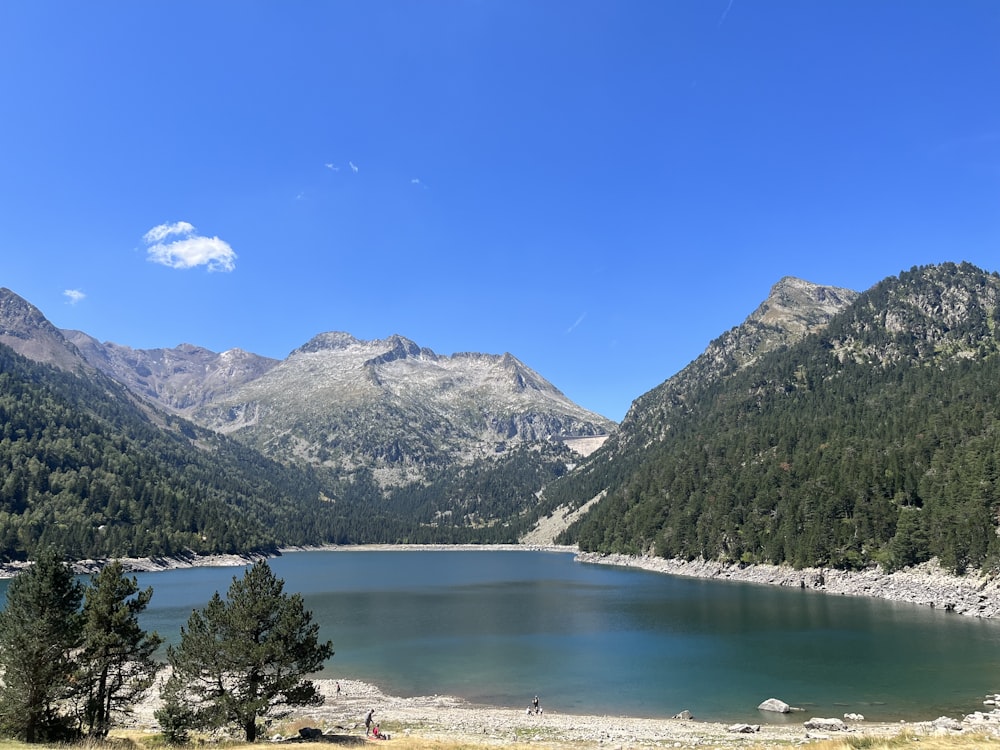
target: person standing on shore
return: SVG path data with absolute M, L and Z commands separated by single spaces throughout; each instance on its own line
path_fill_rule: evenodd
M 369 711 L 365 719 L 366 737 L 370 734 L 373 721 L 373 715 L 375 711 L 372 707 Z
M 539 698 L 536 694 L 532 702 L 532 707 L 535 714 L 540 714 Z

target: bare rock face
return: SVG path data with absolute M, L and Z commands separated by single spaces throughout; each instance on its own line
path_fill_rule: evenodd
M 365 466 L 379 470 L 382 483 L 391 484 L 421 475 L 429 469 L 502 453 L 520 445 L 576 437 L 604 437 L 615 427 L 614 423 L 573 403 L 545 379 L 509 354 L 460 353 L 445 357 L 400 336 L 363 342 L 345 333 L 321 333 L 258 378 L 191 410 L 190 416 L 203 425 L 230 434 L 279 459 L 305 461 L 342 470 Z
M 77 348 L 54 326 L 45 317 L 36 307 L 6 288 L 0 288 L 0 342 L 12 348 L 17 353 L 34 361 L 71 371 L 89 369 L 85 360 Z
M 92 365 L 137 393 L 172 411 L 184 414 L 226 395 L 261 376 L 278 364 L 277 360 L 236 349 L 218 353 L 186 343 L 170 349 L 161 348 L 148 350 L 135 349 L 109 342 L 103 344 L 81 331 L 64 331 L 65 335 L 84 355 Z
M 65 369 L 104 373 L 149 403 L 247 443 L 278 460 L 310 463 L 349 473 L 361 469 L 374 470 L 378 482 L 387 485 L 421 479 L 430 470 L 466 465 L 477 458 L 501 455 L 520 446 L 577 439 L 603 441 L 616 427 L 614 422 L 575 404 L 550 383 L 511 354 L 459 353 L 444 357 L 399 335 L 367 342 L 344 332 L 321 333 L 280 361 L 237 349 L 217 353 L 192 344 L 145 350 L 97 340 L 82 331 L 60 331 L 36 308 L 8 289 L 0 289 L 0 341 L 26 357 Z

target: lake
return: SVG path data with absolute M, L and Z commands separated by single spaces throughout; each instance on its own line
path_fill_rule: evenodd
M 838 716 L 855 711 L 872 720 L 924 720 L 946 715 L 957 717 L 981 708 L 984 694 L 1000 690 L 1000 622 L 979 620 L 914 605 L 862 598 L 832 596 L 809 590 L 667 576 L 639 570 L 579 563 L 568 553 L 521 551 L 365 551 L 299 551 L 268 561 L 289 592 L 300 592 L 337 652 L 322 676 L 366 680 L 397 696 L 452 694 L 480 703 L 524 707 L 536 693 L 545 708 L 562 712 L 668 717 L 686 708 L 703 721 L 802 721 L 802 713 L 784 717 L 756 712 L 757 704 L 771 696 L 803 708 L 809 716 Z M 239 568 L 195 568 L 138 575 L 141 585 L 155 588 L 143 625 L 175 642 L 193 607 L 202 607 L 217 589 L 224 594 Z

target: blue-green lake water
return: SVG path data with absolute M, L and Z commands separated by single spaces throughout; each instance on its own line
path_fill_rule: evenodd
M 300 592 L 337 652 L 322 676 L 365 680 L 397 695 L 457 694 L 475 702 L 522 708 L 537 694 L 545 708 L 562 712 L 664 717 L 689 708 L 698 719 L 726 721 L 782 721 L 782 717 L 756 712 L 757 703 L 775 696 L 816 716 L 840 716 L 851 710 L 873 720 L 932 719 L 942 715 L 958 716 L 981 708 L 984 694 L 1000 690 L 1000 622 L 978 620 L 924 607 L 796 589 L 674 577 L 625 568 L 576 563 L 570 554 L 522 551 L 311 551 L 293 553 L 268 561 L 289 592 Z M 174 641 L 193 608 L 201 608 L 216 590 L 224 594 L 239 568 L 196 568 L 139 575 L 141 585 L 155 588 L 143 625 Z

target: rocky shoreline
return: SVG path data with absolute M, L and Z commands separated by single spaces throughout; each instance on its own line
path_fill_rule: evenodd
M 887 574 L 879 568 L 851 571 L 817 568 L 793 569 L 789 567 L 769 565 L 732 565 L 701 560 L 687 561 L 646 556 L 608 555 L 593 553 L 580 553 L 575 558 L 581 562 L 629 567 L 673 575 L 812 589 L 835 595 L 873 597 L 928 606 L 963 615 L 984 618 L 1000 617 L 1000 582 L 997 578 L 976 573 L 957 576 L 945 571 L 934 561 Z
M 522 708 L 475 705 L 457 697 L 439 695 L 408 697 L 389 696 L 372 684 L 352 679 L 324 679 L 315 681 L 326 699 L 322 706 L 299 709 L 288 718 L 268 728 L 267 736 L 273 741 L 309 739 L 340 744 L 366 744 L 364 718 L 369 709 L 375 709 L 374 719 L 391 738 L 404 736 L 488 746 L 521 743 L 543 743 L 550 746 L 587 747 L 730 747 L 788 745 L 855 735 L 893 737 L 904 731 L 916 735 L 988 734 L 1000 737 L 1000 715 L 978 713 L 959 720 L 944 717 L 930 722 L 874 723 L 855 715 L 844 718 L 815 718 L 802 713 L 802 719 L 783 723 L 768 723 L 773 714 L 762 711 L 760 724 L 732 724 L 698 721 L 697 717 L 660 719 L 624 716 L 566 714 L 544 710 L 535 715 Z M 131 728 L 148 732 L 159 732 L 153 714 L 160 701 L 154 695 L 135 709 Z

